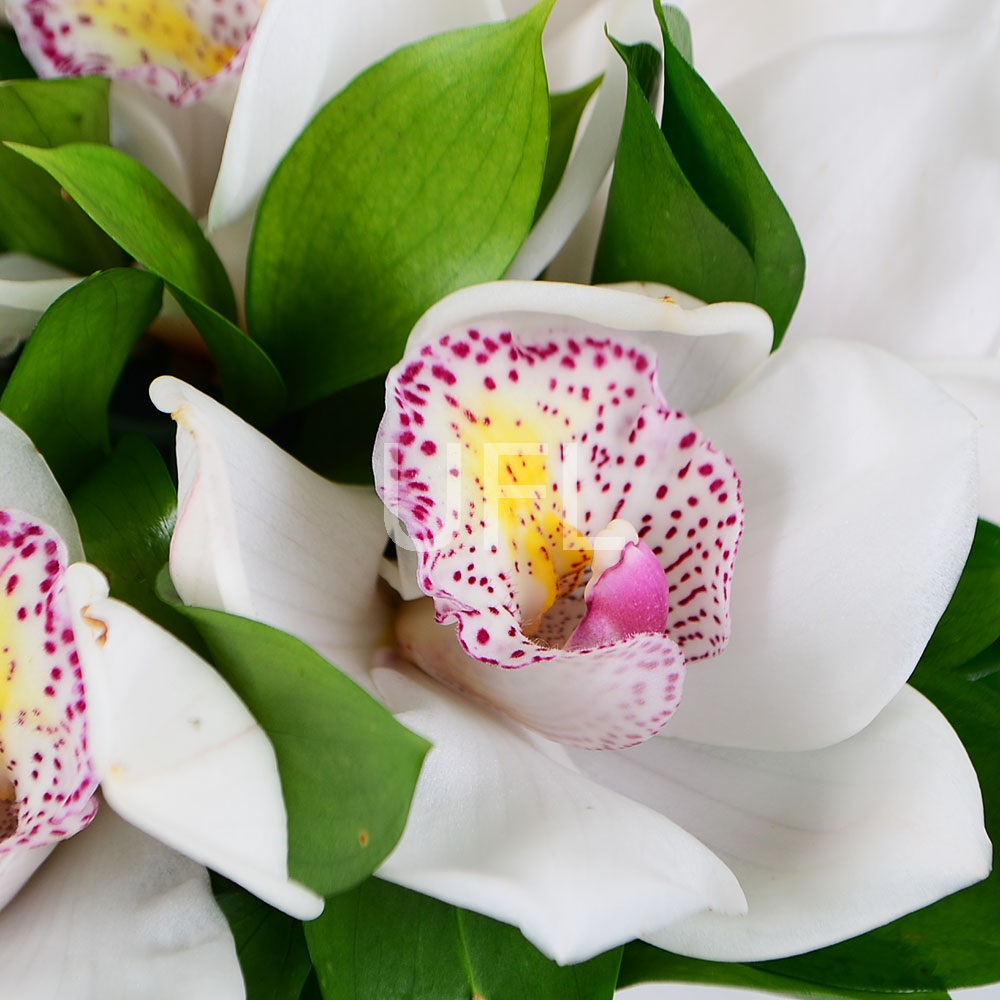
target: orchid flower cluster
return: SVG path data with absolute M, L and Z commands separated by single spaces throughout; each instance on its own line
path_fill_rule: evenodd
M 6 0 L 0 11 L 0 344 L 5 360 L 0 412 L 0 949 L 11 994 L 28 1000 L 114 998 L 610 1000 L 674 982 L 836 997 L 945 992 L 1000 981 L 998 898 L 989 834 L 1000 809 L 1000 344 L 992 284 L 1000 261 L 1000 161 L 987 112 L 997 98 L 997 2 L 882 4 L 624 0 L 351 4 L 308 0 Z

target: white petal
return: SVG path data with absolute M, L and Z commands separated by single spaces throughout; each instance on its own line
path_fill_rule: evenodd
M 503 281 L 468 287 L 442 299 L 422 316 L 411 332 L 407 348 L 456 328 L 496 316 L 524 333 L 569 325 L 581 332 L 630 332 L 656 351 L 659 361 L 660 387 L 670 407 L 686 411 L 704 408 L 723 398 L 767 356 L 773 336 L 769 316 L 757 307 L 741 303 L 725 303 L 696 307 L 687 295 L 673 303 L 662 298 L 676 294 L 666 286 L 644 283 L 596 287 L 555 282 Z
M 42 314 L 59 296 L 79 282 L 81 278 L 47 262 L 21 254 L 0 254 L 0 357 L 10 353 L 29 336 Z
M 314 474 L 215 401 L 175 379 L 161 378 L 151 388 L 152 399 L 163 412 L 172 412 L 178 424 L 179 516 L 171 547 L 171 576 L 185 603 L 217 608 L 260 620 L 292 633 L 314 647 L 357 681 L 364 683 L 371 654 L 384 632 L 388 618 L 376 588 L 381 557 L 387 538 L 382 506 L 372 491 L 331 483 Z
M 580 776 L 560 755 L 560 749 L 452 693 L 397 661 L 397 669 L 378 669 L 375 676 L 381 696 L 402 723 L 434 743 L 423 768 L 403 838 L 378 873 L 383 878 L 517 925 L 536 946 L 561 963 L 578 962 L 663 924 L 712 907 L 735 914 L 743 911 L 743 895 L 729 871 L 703 846 L 665 818 Z
M 668 815 L 718 853 L 738 876 L 750 907 L 745 917 L 699 914 L 647 937 L 655 944 L 678 953 L 722 961 L 759 961 L 809 951 L 864 932 L 986 877 L 990 870 L 991 846 L 985 832 L 979 783 L 962 745 L 944 717 L 916 691 L 906 686 L 869 727 L 846 742 L 824 750 L 798 753 L 773 753 L 726 750 L 659 738 L 631 750 L 605 754 L 572 752 L 573 759 L 590 775 Z
M 722 95 L 795 221 L 809 263 L 803 293 L 789 336 L 849 336 L 874 341 L 905 357 L 980 356 L 1000 350 L 995 304 L 995 276 L 1000 270 L 1000 229 L 992 223 L 1000 214 L 1000 149 L 982 140 L 984 123 L 994 120 L 993 99 L 998 87 L 998 24 L 995 16 L 964 33 L 831 41 L 798 51 L 737 82 Z
M 1000 358 L 969 360 L 935 361 L 920 364 L 920 368 L 976 415 L 980 425 L 979 449 L 980 469 L 979 509 L 980 516 L 1000 524 Z
M 841 341 L 815 340 L 781 349 L 743 390 L 697 419 L 719 449 L 730 457 L 742 479 L 746 521 L 732 586 L 732 633 L 728 648 L 715 659 L 688 670 L 684 700 L 668 726 L 669 733 L 702 742 L 767 749 L 805 749 L 836 743 L 866 726 L 906 681 L 953 591 L 971 543 L 976 505 L 975 420 L 943 391 L 905 365 L 873 347 Z
M 0 508 L 14 508 L 45 522 L 59 534 L 66 545 L 70 561 L 82 559 L 83 550 L 76 522 L 68 502 L 46 463 L 25 433 L 4 415 L 0 414 Z
M 246 61 L 209 216 L 211 230 L 232 223 L 254 206 L 279 161 L 318 110 L 363 70 L 401 46 L 436 33 L 500 17 L 503 13 L 496 0 L 442 0 L 430 7 L 401 0 L 382 0 L 358 4 L 331 3 L 327 0 L 270 0 L 261 16 Z
M 89 829 L 61 846 L 10 906 L 0 913 L 0 954 L 5 992 L 22 1000 L 136 1000 L 177 1000 L 242 1000 L 244 994 L 242 977 L 230 931 L 213 898 L 204 869 L 149 838 L 120 819 L 105 804 Z
M 905 33 L 963 26 L 976 18 L 988 4 L 980 0 L 824 0 L 807 4 L 792 0 L 680 0 L 679 5 L 691 22 L 695 64 L 711 85 L 716 88 L 791 50 L 824 39 L 885 33 Z
M 0 911 L 15 897 L 57 845 L 54 841 L 44 846 L 21 850 L 12 850 L 0 856 Z
M 88 689 L 93 751 L 107 802 L 129 822 L 179 851 L 235 880 L 275 906 L 306 920 L 317 916 L 323 901 L 287 876 L 287 821 L 274 752 L 265 734 L 222 677 L 181 642 L 126 605 L 107 597 L 107 583 L 94 567 L 77 563 L 67 572 L 67 583 L 79 614 L 76 629 Z

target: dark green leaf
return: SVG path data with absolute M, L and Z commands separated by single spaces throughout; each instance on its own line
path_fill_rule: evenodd
M 57 149 L 39 149 L 11 143 L 19 153 L 51 174 L 99 226 L 142 265 L 191 297 L 204 303 L 231 320 L 236 318 L 235 300 L 224 267 L 196 221 L 168 189 L 146 168 L 123 153 L 110 147 L 86 143 L 74 143 Z
M 262 199 L 250 253 L 247 290 L 248 324 L 287 380 L 293 405 L 300 406 L 385 371 L 400 357 L 407 333 L 424 310 L 451 290 L 502 276 L 530 228 L 543 177 L 548 131 L 548 96 L 539 38 L 552 0 L 547 0 L 519 19 L 442 35 L 403 49 L 366 71 L 317 115 L 275 173 Z
M 630 68 L 625 114 L 594 272 L 594 282 L 641 280 L 660 281 L 709 301 L 731 300 L 752 301 L 757 288 L 752 257 L 730 230 L 705 206 L 686 177 L 665 140 L 648 103 L 636 70 L 649 62 L 642 54 L 647 47 L 617 47 Z
M 109 451 L 108 410 L 111 395 L 133 346 L 160 309 L 163 285 L 157 277 L 137 270 L 115 269 L 90 277 L 65 293 L 45 312 L 28 342 L 4 392 L 0 408 L 32 438 L 67 492 Z
M 199 629 L 219 670 L 267 732 L 276 753 L 289 822 L 289 868 L 291 875 L 326 896 L 356 885 L 381 863 L 401 835 L 427 743 L 396 722 L 392 715 L 308 646 L 287 634 L 260 623 L 218 611 L 176 605 Z
M 154 446 L 141 436 L 128 436 L 121 441 L 108 461 L 101 464 L 71 496 L 71 504 L 77 520 L 87 559 L 99 566 L 108 577 L 112 595 L 130 604 L 196 648 L 200 648 L 200 639 L 190 623 L 156 596 L 157 575 L 168 560 L 170 539 L 176 513 L 176 489 L 164 463 Z
M 23 54 L 13 31 L 7 28 L 0 28 L 0 79 L 4 81 L 35 78 L 36 74 L 28 61 Z
M 8 149 L 0 146 L 0 245 L 10 250 L 24 252 L 81 273 L 125 263 L 125 255 L 62 191 L 58 182 Z M 108 143 L 108 80 L 100 78 L 79 78 L 68 80 L 21 80 L 0 84 L 0 140 L 46 147 L 81 141 Z
M 264 903 L 247 892 L 236 890 L 218 893 L 215 898 L 230 924 L 247 990 L 247 1000 L 298 1000 L 312 967 L 301 923 Z
M 710 302 L 731 299 L 759 303 L 773 318 L 777 346 L 789 322 L 802 288 L 805 264 L 803 252 L 792 222 L 731 117 L 688 62 L 684 50 L 689 40 L 675 11 L 667 18 L 656 3 L 664 41 L 664 109 L 661 129 L 651 128 L 651 111 L 638 97 L 637 80 L 631 78 L 625 116 L 605 223 L 595 265 L 595 281 L 656 280 L 678 287 Z M 618 47 L 627 63 L 635 60 L 628 49 Z
M 325 1000 L 523 1000 L 609 1000 L 613 996 L 621 952 L 619 948 L 578 966 L 560 967 L 541 954 L 514 928 L 374 878 L 348 893 L 329 900 L 321 917 L 306 926 L 306 937 Z
M 284 399 L 284 388 L 280 377 L 260 347 L 248 338 L 234 323 L 236 312 L 232 289 L 222 263 L 190 213 L 149 170 L 117 150 L 89 144 L 73 144 L 52 151 L 16 146 L 17 151 L 50 172 L 72 195 L 83 209 L 112 237 L 149 271 L 162 277 L 207 342 L 221 374 L 227 403 L 249 419 L 261 422 L 275 416 Z
M 550 95 L 549 104 L 550 126 L 550 139 L 541 190 L 535 212 L 535 220 L 539 217 L 552 197 L 562 177 L 572 149 L 580 119 L 590 99 L 601 83 L 601 76 L 573 91 Z
M 964 663 L 981 652 L 1000 636 L 1000 527 L 984 520 L 979 520 L 972 548 L 959 584 L 923 655 L 920 666 L 920 676 L 930 671 L 948 670 Z

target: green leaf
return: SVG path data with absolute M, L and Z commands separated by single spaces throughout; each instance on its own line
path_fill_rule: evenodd
M 535 220 L 541 215 L 558 186 L 567 165 L 581 117 L 589 101 L 600 85 L 603 78 L 599 76 L 575 90 L 549 95 L 550 137 L 541 191 L 535 211 Z
M 219 611 L 177 605 L 178 610 L 196 624 L 219 670 L 268 734 L 276 754 L 289 823 L 289 872 L 293 876 L 325 896 L 354 886 L 376 869 L 401 836 L 418 774 L 429 744 L 396 722 L 391 714 L 311 648 L 291 636 L 263 624 Z
M 985 520 L 979 520 L 970 554 L 958 586 L 921 659 L 920 676 L 933 671 L 947 670 L 965 663 L 980 653 L 1000 636 L 1000 527 Z
M 16 366 L 0 401 L 0 408 L 32 438 L 66 491 L 71 490 L 109 451 L 108 410 L 110 399 L 132 348 L 160 309 L 163 285 L 157 277 L 137 270 L 115 269 L 92 276 L 64 293 L 43 315 Z
M 157 575 L 168 560 L 170 539 L 176 516 L 176 489 L 163 460 L 153 445 L 145 438 L 131 435 L 122 439 L 107 462 L 102 463 L 70 497 L 88 561 L 98 565 L 108 577 L 112 595 L 128 603 L 197 649 L 201 648 L 200 638 L 189 622 L 157 597 L 156 588 Z
M 11 251 L 25 252 L 81 274 L 126 263 L 121 250 L 68 198 L 52 178 L 7 148 L 0 147 L 0 245 Z M 0 83 L 0 140 L 46 147 L 81 141 L 108 143 L 108 80 L 101 78 L 78 78 L 67 80 L 22 80 Z
M 264 352 L 235 325 L 236 309 L 232 289 L 222 263 L 190 213 L 150 171 L 126 155 L 111 148 L 87 144 L 73 144 L 49 151 L 11 144 L 13 149 L 48 171 L 68 190 L 81 207 L 115 240 L 149 271 L 161 277 L 204 337 L 222 376 L 226 400 L 233 409 L 257 423 L 275 417 L 283 402 L 284 388 L 280 377 Z
M 664 107 L 659 139 L 650 128 L 650 110 L 635 99 L 631 85 L 605 225 L 595 265 L 595 281 L 647 279 L 671 284 L 708 301 L 733 299 L 758 303 L 770 314 L 775 326 L 775 347 L 780 343 L 801 293 L 805 264 L 803 251 L 791 219 L 729 114 L 686 59 L 683 49 L 689 41 L 674 10 L 668 18 L 656 3 L 664 42 Z
M 216 900 L 226 917 L 233 935 L 239 960 L 247 990 L 247 1000 L 299 1000 L 312 967 L 301 923 L 261 901 L 249 893 L 235 889 L 216 893 Z
M 382 373 L 399 359 L 410 327 L 429 306 L 456 288 L 501 277 L 530 228 L 543 177 L 548 133 L 548 96 L 539 38 L 552 1 L 547 0 L 519 19 L 441 35 L 402 49 L 365 72 L 318 114 L 274 173 L 260 206 L 248 265 L 247 304 L 249 326 L 287 379 L 292 405 L 303 406 L 335 391 Z
M 578 966 L 561 967 L 541 954 L 515 928 L 373 878 L 347 894 L 328 900 L 323 914 L 304 929 L 325 1000 L 508 1000 L 539 998 L 550 1000 L 609 1000 L 613 996 L 621 952 L 619 948 Z
M 625 947 L 622 963 L 619 988 L 645 982 L 675 982 L 705 984 L 750 989 L 765 992 L 824 1000 L 874 1000 L 882 994 L 876 991 L 838 988 L 774 973 L 759 967 L 738 963 L 713 962 L 675 955 L 641 942 L 633 942 Z M 947 1000 L 948 993 L 940 991 L 920 993 L 920 1000 Z
M 123 153 L 110 147 L 86 143 L 74 143 L 55 149 L 39 149 L 11 143 L 10 147 L 52 175 L 99 226 L 142 265 L 191 297 L 197 299 L 232 320 L 236 317 L 235 300 L 224 267 L 196 221 L 170 191 L 146 168 Z
M 686 177 L 662 134 L 649 105 L 638 74 L 645 46 L 627 48 L 615 44 L 629 68 L 626 108 L 603 227 L 592 277 L 595 283 L 640 280 L 660 281 L 709 301 L 753 301 L 757 281 L 751 256 L 737 238 L 703 203 Z
M 22 52 L 14 32 L 8 28 L 0 28 L 0 80 L 6 81 L 24 79 L 31 79 L 36 77 L 34 70 Z

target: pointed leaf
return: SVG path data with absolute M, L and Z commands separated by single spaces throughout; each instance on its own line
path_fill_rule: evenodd
M 120 442 L 107 462 L 100 465 L 72 495 L 72 503 L 88 560 L 100 566 L 107 576 L 114 596 L 128 603 L 197 649 L 200 639 L 190 623 L 157 597 L 155 588 L 157 576 L 168 560 L 170 537 L 176 515 L 176 489 L 160 455 L 149 441 L 137 436 L 128 436 Z
M 163 285 L 157 277 L 139 270 L 115 269 L 97 274 L 70 289 L 45 312 L 28 342 L 0 401 L 0 406 L 34 441 L 66 491 L 76 486 L 94 464 L 110 451 L 107 406 L 133 346 L 160 309 Z
M 660 280 L 712 302 L 733 298 L 761 305 L 773 317 L 776 344 L 780 342 L 800 295 L 804 276 L 804 255 L 791 219 L 729 114 L 688 62 L 689 36 L 677 10 L 666 15 L 657 2 L 664 45 L 664 106 L 661 135 L 655 136 L 650 126 L 651 113 L 635 99 L 631 85 L 606 221 L 595 265 L 594 281 Z
M 232 319 L 236 314 L 234 297 L 225 270 L 214 249 L 202 233 L 195 219 L 152 173 L 136 161 L 115 149 L 90 143 L 72 143 L 56 149 L 42 149 L 11 143 L 11 147 L 52 175 L 99 226 L 142 265 L 168 282 Z
M 580 965 L 561 967 L 541 954 L 510 926 L 373 878 L 350 892 L 329 900 L 322 916 L 306 926 L 306 936 L 325 1000 L 467 1000 L 470 996 L 512 1000 L 526 996 L 550 1000 L 612 1000 L 621 953 L 618 948 Z
M 247 1000 L 298 1000 L 312 967 L 301 923 L 246 892 L 234 887 L 216 894 L 216 901 L 229 922 L 247 989 Z
M 232 289 L 221 261 L 194 218 L 150 171 L 118 150 L 89 144 L 71 144 L 51 151 L 11 144 L 16 150 L 51 173 L 94 220 L 146 269 L 162 278 L 205 338 L 222 375 L 228 401 L 245 416 L 260 422 L 276 415 L 285 393 L 279 375 L 263 351 L 234 324 L 236 309 Z
M 387 370 L 399 357 L 410 327 L 431 304 L 458 287 L 501 276 L 530 228 L 543 176 L 547 138 L 547 90 L 539 40 L 551 2 L 545 2 L 517 20 L 445 34 L 403 49 L 365 72 L 319 113 L 276 171 L 262 201 L 250 253 L 246 302 L 250 329 L 275 360 L 288 382 L 293 404 L 301 405 Z
M 325 896 L 349 888 L 373 872 L 394 846 L 403 829 L 420 766 L 429 745 L 397 723 L 387 711 L 303 642 L 264 624 L 217 611 L 178 605 L 178 609 L 198 627 L 219 669 L 270 737 L 277 757 L 289 822 L 289 873 Z
M 0 148 L 0 197 L 4 206 L 0 218 L 0 246 L 36 256 L 80 273 L 124 263 L 124 255 L 61 190 L 58 183 L 8 149 Z M 98 78 L 66 80 L 24 80 L 0 84 L 0 140 L 21 142 L 43 147 L 81 141 L 107 143 L 109 135 L 108 106 L 108 81 Z

